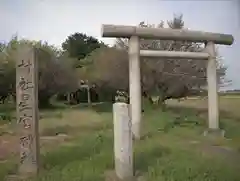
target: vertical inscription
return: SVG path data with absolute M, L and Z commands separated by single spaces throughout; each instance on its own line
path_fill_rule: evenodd
M 26 45 L 19 47 L 18 54 L 16 65 L 16 84 L 17 106 L 17 121 L 19 129 L 20 156 L 20 160 L 19 171 L 20 173 L 25 174 L 31 173 L 36 174 L 38 170 L 39 143 L 38 126 L 38 89 L 37 64 L 35 56 L 35 52 L 34 49 Z

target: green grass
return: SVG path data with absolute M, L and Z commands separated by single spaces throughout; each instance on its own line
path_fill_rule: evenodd
M 211 139 L 202 135 L 207 123 L 205 110 L 196 110 L 194 106 L 186 107 L 181 102 L 181 108 L 174 103 L 164 112 L 157 108 L 153 109 L 145 102 L 145 111 L 143 115 L 142 131 L 143 139 L 134 142 L 134 170 L 142 175 L 146 181 L 240 181 L 239 165 L 240 157 L 240 123 L 236 113 L 233 118 L 223 114 L 221 121 L 221 125 L 226 131 L 226 137 L 229 139 L 219 138 Z M 111 107 L 110 103 L 102 105 L 97 105 L 92 108 L 81 107 L 42 112 L 42 118 L 40 121 L 40 128 L 42 135 L 50 135 L 54 132 L 62 132 L 71 136 L 70 140 L 62 142 L 51 150 L 42 152 L 41 157 L 41 168 L 40 173 L 37 179 L 31 179 L 34 181 L 97 181 L 105 180 L 105 172 L 114 169 L 112 120 Z M 0 168 L 0 181 L 10 171 L 15 168 L 12 163 L 5 166 L 1 162 Z M 232 148 L 234 151 L 222 151 L 222 147 Z M 192 143 L 197 141 L 197 145 Z

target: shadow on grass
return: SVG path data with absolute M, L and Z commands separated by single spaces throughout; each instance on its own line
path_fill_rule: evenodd
M 195 124 L 196 126 L 200 126 L 204 128 L 207 127 L 208 123 L 208 110 L 206 109 L 200 108 L 202 109 L 197 108 L 181 107 L 168 106 L 168 110 L 176 115 L 176 117 L 180 117 L 172 123 L 175 126 L 179 125 L 180 126 L 192 124 L 192 125 Z M 236 138 L 240 137 L 239 127 L 240 125 L 240 118 L 236 116 L 235 116 L 229 112 L 228 111 L 220 110 L 220 115 L 219 128 L 225 130 L 225 137 L 228 138 Z M 172 127 L 174 126 L 169 123 L 168 127 Z M 186 120 L 183 119 L 187 118 L 186 119 Z
M 168 106 L 168 108 L 167 106 L 168 110 L 176 114 L 183 115 L 190 115 L 194 116 L 192 115 L 198 116 L 200 114 L 204 114 L 206 113 L 207 115 L 207 109 L 199 108 L 184 107 L 180 106 L 182 107 L 176 106 Z
M 77 141 L 75 146 L 64 146 L 59 149 L 56 150 L 48 153 L 47 154 L 42 156 L 41 160 L 43 160 L 43 161 L 42 165 L 43 169 L 48 170 L 54 167 L 62 168 L 63 167 L 69 163 L 74 161 L 78 161 L 90 159 L 95 155 L 99 154 L 103 150 L 107 149 L 111 149 L 113 143 L 111 138 L 103 134 L 99 133 L 95 134 L 90 137 L 87 137 L 82 141 L 79 144 Z
M 0 172 L 0 180 L 3 181 L 5 180 L 7 175 L 16 174 L 18 169 L 18 164 L 14 163 L 16 162 L 10 161 L 6 161 L 8 162 L 0 163 L 0 169 L 1 167 Z
M 111 102 L 104 102 L 104 103 L 92 105 L 92 109 L 97 112 L 100 113 L 107 113 L 112 112 L 112 106 L 113 106 Z
M 70 105 L 66 105 L 62 103 L 52 103 L 48 105 L 43 107 L 39 107 L 39 109 L 44 111 L 47 110 L 62 110 L 71 108 L 71 106 Z M 73 105 L 76 106 L 78 105 Z
M 148 167 L 152 165 L 156 162 L 156 160 L 160 158 L 170 154 L 170 149 L 167 148 L 159 145 L 155 145 L 152 147 L 143 147 L 146 148 L 138 152 L 136 152 L 134 169 L 135 171 L 146 172 L 148 171 Z
M 76 130 L 74 129 L 78 129 L 80 128 L 73 127 L 69 125 L 65 125 L 61 126 L 56 126 L 53 128 L 45 128 L 41 133 L 42 136 L 55 136 L 59 134 L 68 134 L 69 132 L 73 133 L 72 132 Z
M 73 109 L 80 109 L 82 110 L 87 109 L 85 110 L 89 109 L 92 109 L 97 112 L 99 113 L 104 112 L 112 112 L 112 103 L 110 102 L 101 102 L 97 103 L 92 103 L 92 105 L 90 105 L 90 107 L 88 103 L 82 103 L 74 105 L 69 105 L 62 103 L 54 103 L 50 105 L 46 106 L 48 107 L 41 108 L 41 110 L 59 110 L 70 109 L 68 108 Z
M 55 136 L 61 134 L 66 134 L 83 133 L 95 132 L 102 131 L 107 131 L 107 130 L 112 128 L 112 124 L 111 124 L 107 122 L 104 123 L 91 125 L 87 125 L 75 126 L 74 127 L 69 125 L 61 125 L 53 127 L 47 128 L 44 129 L 41 133 L 42 136 Z
M 155 131 L 168 133 L 172 128 L 173 129 L 177 127 L 185 127 L 194 128 L 192 127 L 201 128 L 205 126 L 206 126 L 206 120 L 199 116 L 200 115 L 202 110 L 199 112 L 195 110 L 190 108 L 174 107 L 170 107 L 168 106 L 165 110 L 161 112 L 159 110 L 159 115 L 160 116 L 156 115 L 157 117 L 161 117 L 160 119 L 161 121 L 162 119 L 161 124 L 155 125 L 159 129 Z M 155 120 L 158 121 L 160 120 Z
M 0 104 L 0 124 L 4 124 L 9 123 L 15 121 L 16 118 L 15 117 L 13 114 L 16 109 L 15 105 L 13 104 L 6 103 L 4 104 Z
M 208 113 L 208 109 L 206 108 L 200 108 L 186 107 L 180 106 L 182 107 L 176 106 L 168 106 L 168 110 L 172 111 L 173 113 L 180 114 L 193 115 L 197 116 L 202 115 L 207 119 Z M 220 117 L 226 119 L 231 119 L 240 121 L 240 118 L 234 115 L 230 112 L 224 110 L 220 110 Z
M 16 107 L 15 104 L 6 103 L 4 104 L 0 104 L 0 112 L 6 112 L 15 111 Z

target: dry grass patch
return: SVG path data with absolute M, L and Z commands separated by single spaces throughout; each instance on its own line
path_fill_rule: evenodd
M 68 109 L 70 110 L 65 110 L 61 112 L 61 117 L 58 117 L 44 118 L 40 120 L 40 133 L 43 135 L 47 135 L 51 136 L 55 135 L 59 133 L 66 134 L 82 131 L 84 131 L 84 129 L 93 129 L 97 126 L 101 124 L 104 120 L 102 116 L 95 112 L 90 110 L 74 110 Z
M 219 99 L 219 107 L 221 111 L 222 116 L 227 116 L 231 115 L 231 117 L 239 118 L 240 120 L 240 114 L 239 110 L 240 104 L 240 96 L 238 97 L 224 96 L 220 96 Z M 198 98 L 198 97 L 193 99 L 191 98 L 184 100 L 180 101 L 180 102 L 176 100 L 167 100 L 167 104 L 170 106 L 183 107 L 190 108 L 194 108 L 198 109 L 207 110 L 208 106 L 208 102 L 207 98 Z
M 46 127 L 50 127 L 58 125 L 65 125 L 78 126 L 87 125 L 95 123 L 99 123 L 101 120 L 101 116 L 93 111 L 89 110 L 76 110 L 66 109 L 68 110 L 59 111 L 57 112 L 61 112 L 61 118 L 55 118 L 57 117 L 49 118 L 45 118 L 41 119 L 40 124 L 40 129 L 42 129 Z

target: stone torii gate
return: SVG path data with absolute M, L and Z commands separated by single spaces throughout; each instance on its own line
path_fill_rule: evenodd
M 106 24 L 102 26 L 102 37 L 129 38 L 129 81 L 130 103 L 130 110 L 132 125 L 132 131 L 135 138 L 140 139 L 141 108 L 141 96 L 140 73 L 140 56 L 155 57 L 175 58 L 188 59 L 199 59 L 208 60 L 207 67 L 208 98 L 208 126 L 209 130 L 216 131 L 219 129 L 219 118 L 218 95 L 217 81 L 216 70 L 216 59 L 215 44 L 230 45 L 233 43 L 234 39 L 232 35 L 206 32 L 199 31 L 181 30 L 172 29 L 166 28 L 145 28 L 133 26 L 115 25 L 110 25 Z M 149 39 L 172 40 L 181 41 L 183 40 L 193 42 L 198 42 L 205 43 L 205 52 L 196 52 L 164 51 L 140 50 L 139 41 L 140 38 Z

